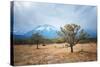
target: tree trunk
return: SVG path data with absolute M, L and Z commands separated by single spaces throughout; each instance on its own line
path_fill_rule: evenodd
M 71 47 L 71 53 L 73 53 L 73 45 L 69 46 Z
M 37 43 L 37 49 L 39 49 L 38 46 L 38 40 Z

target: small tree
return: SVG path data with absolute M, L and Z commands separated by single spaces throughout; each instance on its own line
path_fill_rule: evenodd
M 37 45 L 37 49 L 39 49 L 38 45 L 42 42 L 43 42 L 44 38 L 43 36 L 38 33 L 36 33 L 32 35 L 32 39 L 33 43 L 36 43 Z
M 81 28 L 79 25 L 73 24 L 67 24 L 63 27 L 61 27 L 61 31 L 58 32 L 59 35 L 65 39 L 65 41 L 70 45 L 68 45 L 71 49 L 71 53 L 73 53 L 73 46 L 77 44 L 79 41 L 88 37 L 88 34 L 82 29 Z

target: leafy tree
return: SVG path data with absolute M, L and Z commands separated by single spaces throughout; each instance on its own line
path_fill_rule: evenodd
M 81 28 L 79 25 L 73 24 L 67 24 L 63 27 L 61 27 L 61 31 L 58 32 L 58 33 L 61 37 L 65 39 L 65 41 L 70 45 L 68 45 L 71 49 L 71 53 L 73 53 L 73 46 L 77 44 L 79 41 L 88 37 L 88 34 L 82 29 Z
M 44 41 L 44 37 L 38 33 L 36 33 L 32 35 L 32 39 L 33 43 L 37 44 L 37 49 L 39 49 L 38 45 L 43 42 L 44 43 L 43 39 Z

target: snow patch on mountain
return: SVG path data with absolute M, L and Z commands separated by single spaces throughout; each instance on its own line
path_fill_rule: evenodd
M 46 24 L 44 25 L 40 25 L 34 28 L 33 30 L 26 33 L 26 34 L 24 35 L 29 37 L 30 36 L 31 38 L 32 34 L 36 33 L 40 33 L 42 35 L 46 38 L 54 38 L 58 36 L 57 34 L 57 30 L 54 26 Z

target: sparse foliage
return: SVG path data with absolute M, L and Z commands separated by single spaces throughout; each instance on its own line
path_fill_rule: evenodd
M 87 38 L 89 35 L 82 29 L 81 28 L 79 25 L 73 24 L 67 24 L 63 27 L 61 27 L 61 31 L 58 32 L 59 35 L 63 38 L 64 38 L 67 43 L 69 43 L 69 47 L 71 48 L 71 52 L 73 53 L 73 46 L 77 44 L 80 40 Z
M 44 43 L 44 37 L 38 33 L 36 33 L 32 35 L 32 39 L 33 43 L 36 43 L 37 45 L 37 49 L 39 49 L 38 45 L 41 43 Z

